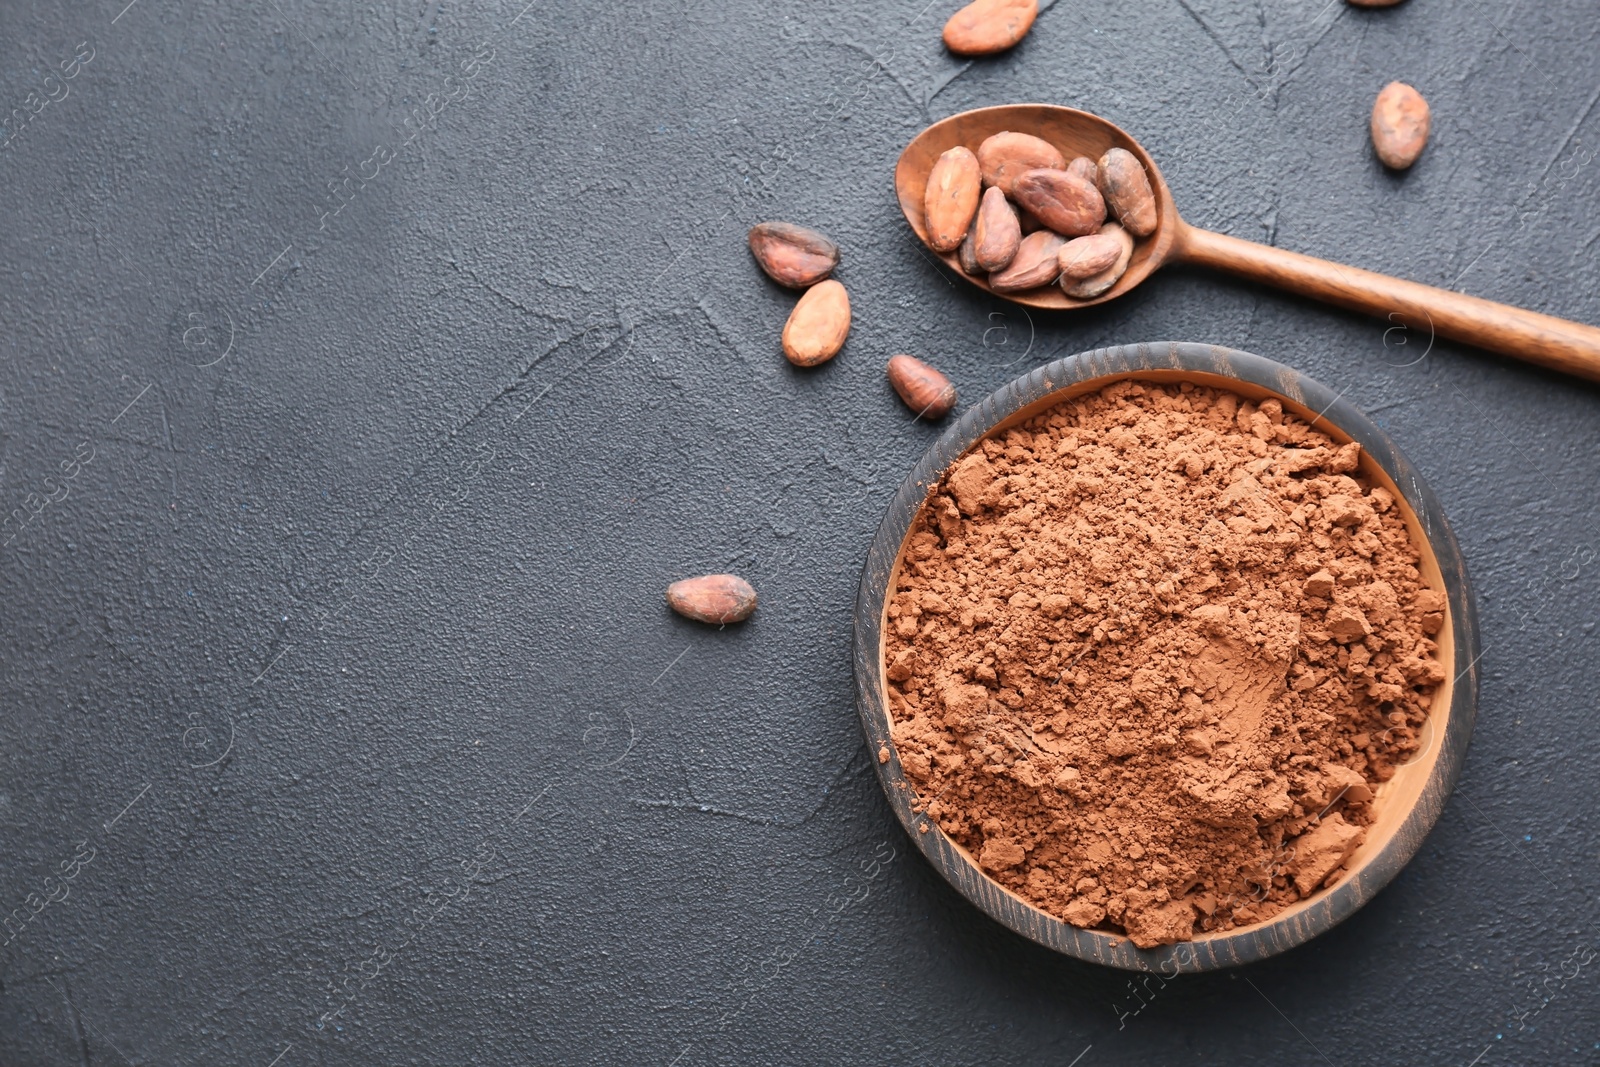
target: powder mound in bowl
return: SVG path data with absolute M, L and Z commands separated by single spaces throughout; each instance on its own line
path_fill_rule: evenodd
M 1358 475 L 1359 445 L 1339 445 L 1269 399 L 1258 404 L 1203 386 L 1124 381 L 1060 404 L 977 445 L 935 486 L 912 527 L 887 611 L 885 654 L 894 743 L 922 810 L 975 857 L 987 874 L 1034 905 L 1079 927 L 1121 931 L 1142 948 L 1262 921 L 1333 882 L 1374 821 L 1374 789 L 1416 750 L 1434 690 L 1445 678 L 1432 638 L 1443 625 L 1445 597 L 1426 585 L 1394 495 Z

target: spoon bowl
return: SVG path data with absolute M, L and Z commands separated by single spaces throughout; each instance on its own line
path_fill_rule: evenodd
M 1170 256 L 1181 223 L 1168 188 L 1153 160 L 1132 137 L 1115 125 L 1092 114 L 1067 107 L 1041 104 L 1023 104 L 982 108 L 955 115 L 926 128 L 904 150 L 895 169 L 895 186 L 901 209 L 920 240 L 929 244 L 923 214 L 924 195 L 930 170 L 941 153 L 961 145 L 974 151 L 992 134 L 1010 131 L 1032 134 L 1056 146 L 1069 161 L 1078 155 L 1097 160 L 1109 149 L 1117 146 L 1131 152 L 1144 167 L 1156 197 L 1158 223 L 1151 236 L 1137 240 L 1126 272 L 1109 290 L 1097 297 L 1083 300 L 1067 296 L 1058 285 L 995 295 L 1028 307 L 1061 309 L 1091 306 L 1116 298 L 1141 283 Z M 963 278 L 982 289 L 994 293 L 985 279 L 963 273 L 956 252 L 941 254 L 940 258 Z
M 959 145 L 975 151 L 987 137 L 1004 130 L 1032 134 L 1054 145 L 1069 159 L 1085 155 L 1096 160 L 1111 147 L 1125 148 L 1142 163 L 1156 198 L 1158 226 L 1150 236 L 1137 240 L 1127 271 L 1108 291 L 1092 299 L 1071 298 L 1056 285 L 995 295 L 1028 307 L 1047 309 L 1087 307 L 1117 298 L 1140 284 L 1161 266 L 1172 261 L 1213 268 L 1383 319 L 1387 328 L 1403 327 L 1427 334 L 1429 345 L 1437 335 L 1600 382 L 1600 329 L 1590 326 L 1193 227 L 1182 220 L 1158 166 L 1141 145 L 1118 126 L 1090 113 L 1057 105 L 1017 104 L 977 109 L 951 116 L 923 130 L 903 151 L 895 171 L 896 194 L 906 218 L 925 246 L 928 242 L 923 205 L 928 175 L 940 153 Z M 993 294 L 986 280 L 962 272 L 956 252 L 938 254 L 961 278 Z

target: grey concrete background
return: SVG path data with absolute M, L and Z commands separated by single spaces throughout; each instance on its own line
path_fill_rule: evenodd
M 943 53 L 937 32 L 956 3 L 671 4 L 216 2 L 10 2 L 0 9 L 0 184 L 0 488 L 14 516 L 0 532 L 0 907 L 13 918 L 0 953 L 0 1064 L 1048 1063 L 1599 1063 L 1594 700 L 1600 392 L 1595 387 L 1225 279 L 1173 270 L 1103 310 L 1033 319 L 953 280 L 924 256 L 897 212 L 889 179 L 898 150 L 927 122 L 973 106 L 1032 100 L 1074 104 L 1116 120 L 1150 147 L 1191 222 L 1589 322 L 1599 322 L 1600 24 L 1584 0 L 1499 4 L 1413 0 L 1383 12 L 1318 1 L 1058 2 L 1011 55 L 966 65 Z M 1309 946 L 1248 970 L 1130 989 L 1128 976 L 1053 957 L 985 920 L 910 853 L 868 767 L 852 702 L 847 638 L 858 567 L 885 500 L 938 429 L 912 422 L 883 380 L 884 359 L 903 349 L 937 362 L 972 400 L 1046 359 L 1103 344 L 1160 339 L 1221 342 L 1289 363 L 1328 383 L 1384 423 L 1436 488 L 1461 537 L 1478 590 L 1486 651 L 1480 724 L 1460 787 L 1414 863 L 1366 910 Z M 813 224 L 840 240 L 857 323 L 843 355 L 813 374 L 788 368 L 776 341 L 791 300 L 748 261 L 745 228 L 767 217 Z M 1395 77 L 1417 84 L 1434 106 L 1433 143 L 1409 175 L 1385 174 L 1365 137 L 1371 98 Z M 720 568 L 745 573 L 763 596 L 752 623 L 719 633 L 670 616 L 660 599 L 668 580 Z

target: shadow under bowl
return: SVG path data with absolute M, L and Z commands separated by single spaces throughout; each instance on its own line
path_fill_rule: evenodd
M 1201 972 L 1252 962 L 1286 951 L 1335 926 L 1375 896 L 1413 856 L 1435 823 L 1458 776 L 1473 729 L 1477 703 L 1479 634 L 1463 557 L 1434 494 L 1386 435 L 1362 413 L 1324 385 L 1276 362 L 1241 351 L 1192 343 L 1171 342 L 1101 349 L 1057 360 L 1002 387 L 968 411 L 935 442 L 898 489 L 868 551 L 855 609 L 854 654 L 858 708 L 871 753 L 887 748 L 892 758 L 875 766 L 890 803 L 914 844 L 953 886 L 986 914 L 1030 940 L 1082 960 L 1138 971 Z M 1164 383 L 1187 381 L 1230 391 L 1253 401 L 1272 397 L 1339 443 L 1358 442 L 1362 449 L 1360 474 L 1391 492 L 1420 556 L 1419 570 L 1424 583 L 1447 596 L 1447 621 L 1437 636 L 1437 658 L 1449 677 L 1437 688 L 1418 752 L 1375 792 L 1376 819 L 1340 881 L 1280 911 L 1268 920 L 1152 949 L 1139 949 L 1122 935 L 1076 927 L 1041 910 L 987 876 L 971 854 L 916 809 L 917 789 L 906 777 L 893 743 L 884 658 L 887 600 L 895 587 L 908 532 L 929 491 L 954 463 L 985 438 L 1023 422 L 1059 402 L 1129 378 Z

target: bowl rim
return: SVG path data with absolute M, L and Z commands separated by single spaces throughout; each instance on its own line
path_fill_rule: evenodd
M 1005 384 L 968 410 L 931 445 L 898 488 L 869 547 L 856 600 L 853 650 L 859 714 L 881 786 L 908 836 L 939 873 L 984 913 L 1025 938 L 1078 959 L 1133 971 L 1159 971 L 1164 975 L 1208 971 L 1262 960 L 1297 946 L 1348 918 L 1387 885 L 1414 855 L 1438 819 L 1460 773 L 1475 721 L 1481 649 L 1471 588 L 1461 550 L 1434 493 L 1386 434 L 1338 393 L 1302 373 L 1264 357 L 1226 347 L 1187 342 L 1158 342 L 1101 348 L 1058 359 Z M 1363 454 L 1387 474 L 1411 508 L 1438 563 L 1447 598 L 1456 670 L 1437 756 L 1409 813 L 1383 846 L 1335 886 L 1268 921 L 1200 940 L 1139 950 L 1125 936 L 1074 927 L 1028 903 L 982 872 L 969 854 L 913 808 L 914 788 L 905 778 L 891 738 L 881 649 L 885 602 L 906 535 L 929 490 L 955 461 L 1008 420 L 1018 421 L 1068 390 L 1080 392 L 1118 380 L 1174 372 L 1221 376 L 1275 394 L 1313 412 L 1363 447 Z

